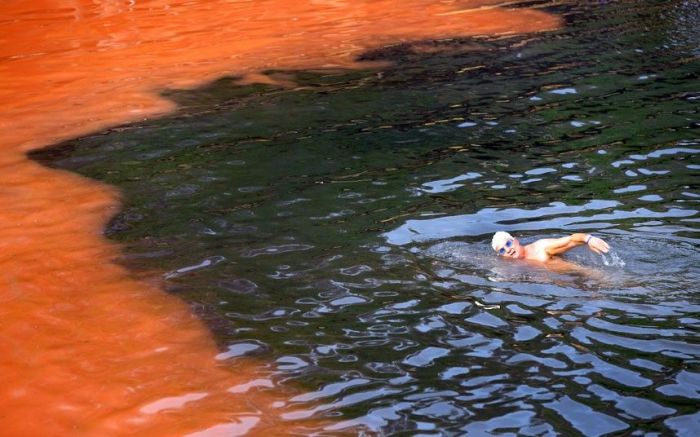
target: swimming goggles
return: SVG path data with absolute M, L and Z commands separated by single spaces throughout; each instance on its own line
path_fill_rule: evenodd
M 511 239 L 509 239 L 502 248 L 499 249 L 498 252 L 500 255 L 504 255 L 506 253 L 507 249 L 509 249 L 511 248 L 513 244 L 513 240 Z

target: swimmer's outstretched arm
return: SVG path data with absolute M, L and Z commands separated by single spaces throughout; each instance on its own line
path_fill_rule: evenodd
M 570 249 L 580 245 L 587 244 L 590 250 L 600 254 L 609 252 L 609 246 L 606 242 L 599 238 L 589 234 L 575 233 L 568 236 L 555 239 L 548 239 L 544 241 L 545 245 L 544 249 L 548 255 L 552 256 L 562 254 Z

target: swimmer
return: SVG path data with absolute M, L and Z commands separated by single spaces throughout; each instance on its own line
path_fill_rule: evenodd
M 525 246 L 521 245 L 518 239 L 513 237 L 508 233 L 503 231 L 499 231 L 494 234 L 492 241 L 492 248 L 501 256 L 512 258 L 544 262 L 551 261 L 554 257 L 580 245 L 586 244 L 590 250 L 600 254 L 609 252 L 609 246 L 606 242 L 599 238 L 589 234 L 579 233 L 575 233 L 565 237 L 541 239 Z

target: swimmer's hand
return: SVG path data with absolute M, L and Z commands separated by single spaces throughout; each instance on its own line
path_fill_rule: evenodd
M 585 241 L 589 248 L 591 250 L 599 254 L 608 253 L 609 249 L 609 245 L 605 241 L 600 238 L 590 235 L 589 234 Z

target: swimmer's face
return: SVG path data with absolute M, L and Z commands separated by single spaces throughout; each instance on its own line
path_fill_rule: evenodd
M 506 240 L 504 244 L 497 248 L 496 249 L 497 254 L 504 257 L 517 258 L 521 257 L 522 251 L 522 247 L 517 239 L 511 238 Z

